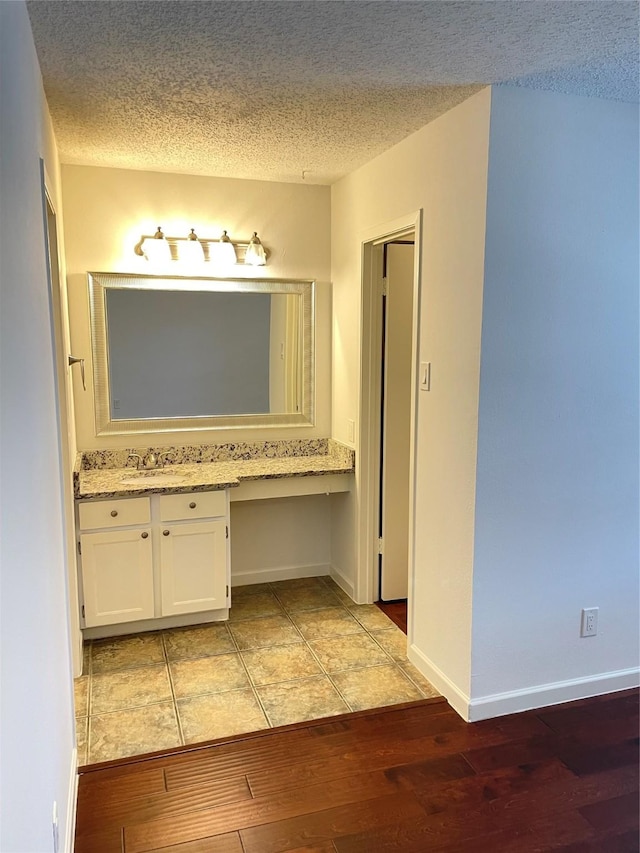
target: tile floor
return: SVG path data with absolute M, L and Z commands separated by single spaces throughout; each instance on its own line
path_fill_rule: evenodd
M 229 622 L 160 631 L 86 643 L 83 675 L 75 681 L 78 764 L 94 763 L 341 713 L 411 701 L 439 694 L 406 659 L 406 636 L 375 605 L 356 605 L 332 580 L 328 576 L 235 588 Z

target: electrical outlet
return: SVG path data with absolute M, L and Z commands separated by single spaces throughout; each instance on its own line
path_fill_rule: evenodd
M 53 849 L 53 853 L 58 853 L 59 849 L 59 829 L 58 818 L 57 801 L 54 801 L 53 805 L 52 816 Z
M 348 430 L 348 441 L 353 444 L 355 441 L 355 422 L 352 418 L 347 420 Z
M 594 607 L 592 608 L 585 608 L 582 610 L 581 627 L 581 637 L 597 636 L 598 619 L 599 607 Z

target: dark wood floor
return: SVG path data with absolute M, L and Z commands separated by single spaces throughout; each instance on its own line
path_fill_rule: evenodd
M 638 694 L 637 690 L 468 725 L 441 699 L 272 730 L 166 756 L 134 760 L 83 771 L 79 784 L 76 853 L 151 853 L 294 853 L 423 853 L 427 851 L 483 853 L 520 853 L 551 850 L 569 853 L 638 853 Z
M 401 600 L 387 603 L 379 601 L 375 604 L 407 635 L 407 600 Z

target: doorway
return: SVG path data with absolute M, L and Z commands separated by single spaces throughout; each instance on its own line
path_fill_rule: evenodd
M 413 550 L 415 455 L 418 366 L 419 277 L 422 214 L 418 212 L 380 227 L 364 239 L 362 245 L 362 342 L 358 494 L 358 570 L 356 588 L 357 599 L 390 603 L 405 599 L 408 604 L 407 643 L 412 643 L 412 594 L 414 563 Z

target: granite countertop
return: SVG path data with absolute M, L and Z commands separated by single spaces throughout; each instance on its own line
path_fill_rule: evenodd
M 218 490 L 236 487 L 244 480 L 258 480 L 330 474 L 354 473 L 354 462 L 351 454 L 329 452 L 325 454 L 278 457 L 274 458 L 261 457 L 220 461 L 172 464 L 151 470 L 138 470 L 134 467 L 98 468 L 77 471 L 75 497 L 82 500 L 193 492 Z

